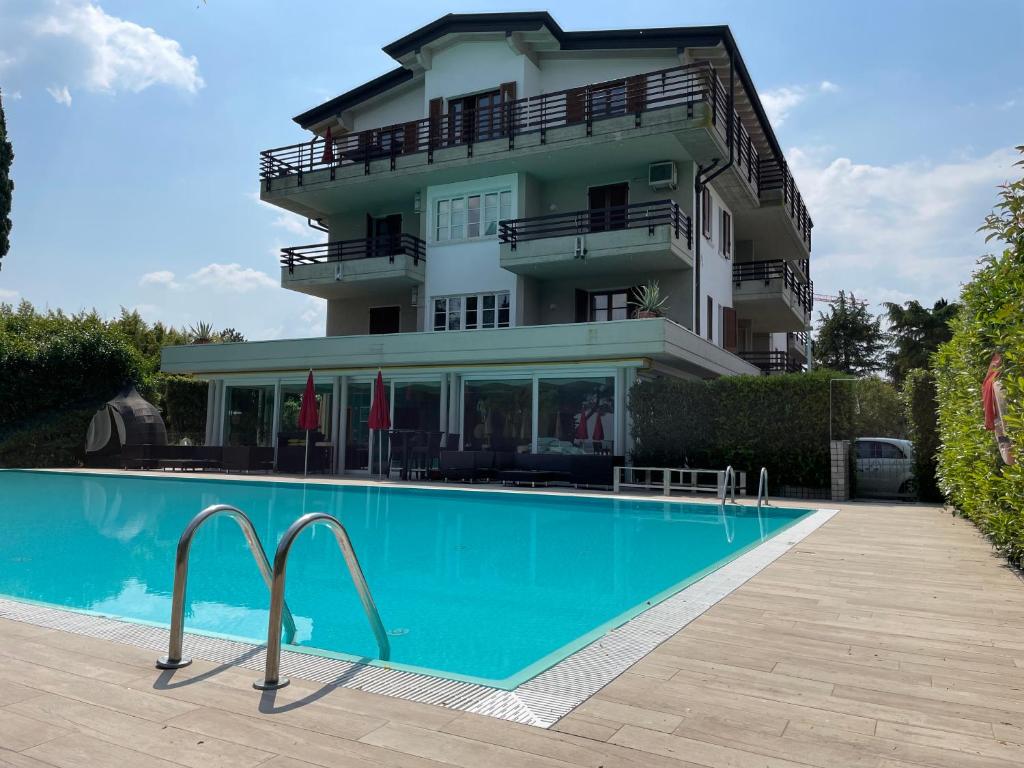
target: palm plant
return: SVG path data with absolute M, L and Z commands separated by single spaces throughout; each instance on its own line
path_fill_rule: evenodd
M 190 344 L 208 344 L 213 343 L 216 339 L 216 335 L 212 324 L 200 321 L 188 329 L 187 333 Z

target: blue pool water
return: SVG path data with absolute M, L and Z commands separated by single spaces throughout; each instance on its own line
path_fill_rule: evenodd
M 302 513 L 322 510 L 338 517 L 348 530 L 391 640 L 393 664 L 504 687 L 519 684 L 638 612 L 808 514 L 812 510 L 770 507 L 758 518 L 750 501 L 721 515 L 717 505 L 556 495 L 273 482 L 0 470 L 0 595 L 165 625 L 169 622 L 175 547 L 182 529 L 198 511 L 216 502 L 237 505 L 252 518 L 270 558 L 283 531 Z M 269 595 L 236 524 L 224 517 L 209 522 L 197 535 L 192 550 L 185 628 L 264 643 Z M 346 655 L 375 658 L 376 645 L 330 530 L 313 527 L 298 538 L 289 561 L 287 599 L 297 626 L 296 645 Z

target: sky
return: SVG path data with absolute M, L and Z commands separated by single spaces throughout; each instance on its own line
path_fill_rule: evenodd
M 279 288 L 278 249 L 319 240 L 304 220 L 258 201 L 258 152 L 307 139 L 291 117 L 396 66 L 380 48 L 446 12 L 537 10 L 538 2 L 352 3 L 294 0 L 0 0 L 0 86 L 15 155 L 12 247 L 0 269 L 0 302 L 30 301 L 40 307 L 116 315 L 123 306 L 179 327 L 203 321 L 240 330 L 250 339 L 323 335 L 325 303 Z M 1024 142 L 1024 0 L 752 1 L 673 0 L 615 4 L 553 0 L 546 7 L 566 30 L 729 24 L 815 221 L 812 275 L 817 293 L 854 292 L 877 310 L 884 301 L 953 299 L 987 247 L 976 229 L 995 201 L 997 185 L 1013 177 L 1014 146 Z

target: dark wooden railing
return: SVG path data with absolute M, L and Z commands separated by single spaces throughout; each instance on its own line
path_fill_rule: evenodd
M 760 280 L 767 283 L 773 280 L 781 280 L 796 296 L 800 304 L 808 314 L 813 309 L 813 281 L 804 282 L 788 262 L 783 260 L 738 263 L 733 264 L 733 280 L 737 285 L 744 281 Z
M 288 266 L 290 274 L 296 265 L 343 261 L 370 258 L 387 258 L 393 263 L 396 255 L 405 254 L 411 256 L 415 265 L 425 258 L 425 242 L 416 236 L 404 234 L 388 235 L 283 248 L 280 260 L 282 266 Z
M 784 351 L 760 351 L 756 352 L 747 351 L 737 353 L 741 358 L 761 369 L 764 374 L 777 373 L 795 373 L 803 370 L 803 366 L 795 357 Z
M 513 150 L 516 136 L 538 132 L 543 144 L 548 130 L 569 125 L 585 125 L 589 136 L 594 121 L 634 114 L 637 128 L 642 124 L 642 114 L 655 110 L 704 103 L 710 108 L 711 121 L 726 143 L 729 139 L 728 98 L 720 79 L 707 61 L 519 99 L 480 110 L 468 110 L 457 116 L 447 114 L 333 137 L 329 144 L 319 136 L 308 142 L 261 151 L 260 177 L 269 182 L 277 178 L 360 163 L 369 174 L 371 160 L 390 158 L 392 171 L 398 156 L 428 152 L 428 162 L 432 162 L 434 149 L 466 145 L 471 156 L 474 142 L 505 138 Z M 742 122 L 737 115 L 733 131 L 735 135 L 735 164 L 756 193 L 762 163 Z
M 760 189 L 762 193 L 781 189 L 783 197 L 783 204 L 809 249 L 811 248 L 811 235 L 813 223 L 808 213 L 801 194 L 789 169 L 788 164 L 784 159 L 773 159 L 767 158 L 761 161 L 760 182 Z
M 690 217 L 681 211 L 678 204 L 670 199 L 651 202 L 584 210 L 501 221 L 499 225 L 499 241 L 510 245 L 514 251 L 518 242 L 545 238 L 577 235 L 614 230 L 630 229 L 647 227 L 652 235 L 656 226 L 668 224 L 675 239 L 685 239 L 688 248 L 692 247 Z

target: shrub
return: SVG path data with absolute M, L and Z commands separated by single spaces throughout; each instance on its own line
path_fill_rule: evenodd
M 188 376 L 161 374 L 156 385 L 159 395 L 159 404 L 167 426 L 169 440 L 174 441 L 186 437 L 195 442 L 202 442 L 205 434 L 208 388 L 208 383 Z
M 933 361 L 937 387 L 940 445 L 938 460 L 939 486 L 955 509 L 975 522 L 1010 560 L 1021 563 L 1024 556 L 1024 440 L 1024 312 L 1020 311 L 1024 301 L 1024 179 L 1005 186 L 996 212 L 987 218 L 985 227 L 1006 246 L 1000 256 L 982 259 L 970 282 L 963 287 L 960 315 L 952 322 L 953 337 L 940 348 Z M 1002 351 L 1001 379 L 1007 407 L 1003 419 L 1018 463 L 1010 466 L 1002 464 L 992 434 L 984 429 L 981 388 L 992 353 Z
M 915 475 L 918 487 L 918 496 L 921 501 L 936 502 L 942 501 L 943 497 L 938 485 L 937 474 L 937 456 L 940 444 L 938 430 L 937 411 L 938 407 L 934 374 L 928 369 L 913 369 L 906 375 L 901 395 L 907 416 L 909 436 L 914 445 L 915 461 Z
M 50 413 L 20 423 L 0 437 L 0 467 L 15 468 L 72 467 L 81 465 L 84 457 L 86 432 L 91 419 L 103 401 L 99 401 L 92 406 Z
M 833 439 L 851 439 L 859 435 L 902 436 L 903 418 L 897 395 L 890 385 L 877 379 L 861 379 L 856 382 L 829 384 L 841 375 L 828 370 L 807 373 L 767 376 L 725 377 L 708 381 L 688 381 L 666 378 L 638 382 L 631 391 L 629 402 L 636 448 L 632 457 L 636 465 L 719 468 L 729 464 L 747 471 L 750 490 L 756 489 L 756 471 L 766 466 L 774 488 L 785 485 L 824 489 L 830 485 L 829 447 L 830 431 L 830 390 Z

